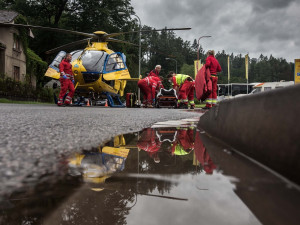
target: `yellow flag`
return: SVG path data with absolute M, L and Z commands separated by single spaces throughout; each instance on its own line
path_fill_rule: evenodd
M 195 73 L 194 77 L 195 79 L 198 72 L 201 68 L 202 67 L 201 60 L 194 60 L 194 69 Z
M 295 84 L 299 84 L 300 82 L 300 59 L 295 59 L 295 65 L 294 69 L 295 71 L 294 80 Z
M 248 63 L 249 59 L 248 55 L 249 54 L 245 55 L 245 64 L 246 76 L 247 81 L 248 79 Z

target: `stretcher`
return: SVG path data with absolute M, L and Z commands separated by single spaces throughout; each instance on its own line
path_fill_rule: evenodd
M 156 107 L 159 108 L 164 108 L 162 107 L 169 108 L 177 108 L 177 102 L 178 98 L 177 97 L 176 90 L 174 89 L 170 89 L 168 90 L 164 89 L 160 89 L 156 97 Z

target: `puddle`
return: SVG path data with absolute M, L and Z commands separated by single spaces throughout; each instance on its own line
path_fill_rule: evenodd
M 130 224 L 298 224 L 299 218 L 300 194 L 297 190 L 267 171 L 232 151 L 227 147 L 215 142 L 202 131 L 197 130 L 196 126 L 199 118 L 158 123 L 139 132 L 117 136 L 106 143 L 90 151 L 82 151 L 66 158 L 66 175 L 59 177 L 59 182 L 53 183 L 46 182 L 41 183 L 33 189 L 12 194 L 10 197 L 1 202 L 0 212 L 0 224 Z

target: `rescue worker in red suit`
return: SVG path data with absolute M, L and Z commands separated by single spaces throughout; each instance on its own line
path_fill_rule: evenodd
M 150 71 L 151 72 L 147 75 L 150 76 L 154 76 L 159 77 L 159 74 L 161 70 L 161 65 L 156 65 L 154 70 Z
M 215 56 L 214 50 L 209 50 L 207 54 L 208 56 L 206 59 L 205 67 L 208 68 L 209 68 L 211 74 L 212 86 L 212 92 L 208 97 L 206 100 L 206 109 L 210 109 L 212 106 L 216 105 L 217 101 L 217 88 L 218 90 L 217 84 L 218 78 L 217 73 L 222 71 L 221 67 L 218 61 L 215 57 L 214 54 Z
M 158 152 L 161 147 L 161 141 L 160 143 L 156 135 L 156 131 L 154 129 L 150 128 L 147 128 L 143 130 L 141 135 L 137 143 L 137 147 L 147 152 L 151 158 L 153 158 L 156 163 L 159 163 L 160 161 L 158 154 Z
M 146 108 L 148 107 L 151 108 L 153 107 L 152 104 L 155 99 L 156 91 L 156 90 L 158 86 L 158 82 L 152 77 L 148 76 L 148 77 L 142 79 L 138 81 L 138 86 L 140 89 L 143 95 L 143 99 L 144 99 L 143 103 Z
M 160 78 L 159 74 L 161 70 L 161 65 L 156 65 L 155 69 L 151 71 L 149 71 L 151 72 L 147 75 L 153 77 L 157 80 L 158 84 L 160 87 L 160 88 L 164 88 L 163 86 L 161 76 Z
M 168 75 L 167 77 L 169 81 L 173 84 L 173 87 L 178 95 L 178 100 L 179 108 L 188 108 L 188 103 L 190 104 L 190 108 L 193 109 L 195 108 L 194 97 L 195 87 L 195 83 L 193 79 L 188 75 L 181 74 L 177 74 L 176 75 L 174 71 L 171 71 Z
M 74 76 L 72 71 L 72 67 L 71 63 L 70 63 L 72 59 L 72 55 L 68 53 L 59 65 L 60 77 L 61 88 L 58 101 L 57 104 L 58 106 L 62 106 L 63 104 L 63 98 L 67 92 L 68 90 L 69 92 L 64 102 L 65 105 L 70 105 L 71 101 L 75 91 L 74 86 Z

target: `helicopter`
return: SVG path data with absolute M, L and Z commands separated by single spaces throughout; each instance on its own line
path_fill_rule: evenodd
M 176 30 L 189 30 L 192 28 L 171 28 L 148 30 L 144 30 L 124 32 L 114 33 L 109 34 L 103 31 L 96 31 L 92 33 L 86 33 L 82 32 L 57 28 L 20 24 L 0 23 L 0 26 L 6 26 L 33 29 L 39 29 L 49 31 L 65 33 L 88 37 L 88 38 L 63 45 L 54 49 L 47 51 L 46 54 L 51 54 L 55 52 L 59 52 L 47 69 L 45 76 L 58 80 L 60 78 L 59 67 L 61 60 L 65 57 L 66 53 L 65 51 L 60 51 L 81 44 L 88 43 L 85 49 L 76 50 L 71 52 L 72 58 L 71 63 L 75 81 L 75 87 L 76 93 L 80 96 L 89 98 L 93 100 L 95 105 L 97 99 L 101 99 L 105 95 L 108 101 L 108 105 L 114 107 L 123 106 L 123 105 L 119 97 L 123 96 L 127 81 L 137 81 L 141 78 L 131 78 L 131 77 L 126 64 L 126 56 L 120 52 L 115 52 L 107 47 L 108 42 L 115 42 L 139 46 L 129 42 L 112 38 L 120 35 L 141 32 Z M 115 105 L 113 97 L 119 105 Z

